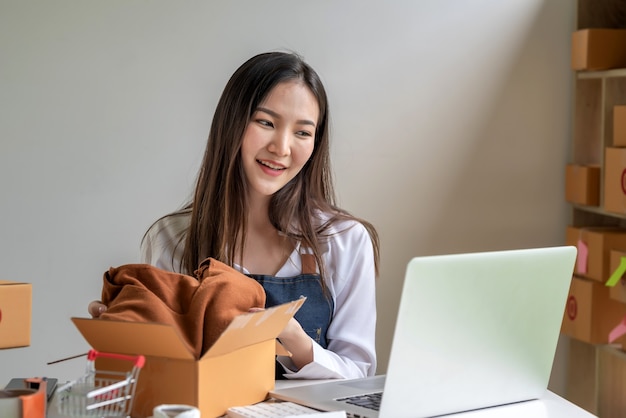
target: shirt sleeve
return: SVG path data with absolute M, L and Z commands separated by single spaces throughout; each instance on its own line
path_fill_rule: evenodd
M 335 300 L 335 309 L 333 318 L 327 332 L 328 348 L 324 349 L 313 340 L 313 361 L 296 371 L 289 357 L 278 357 L 278 361 L 285 367 L 285 377 L 289 379 L 312 379 L 357 378 L 375 375 L 376 369 L 375 333 L 376 327 L 375 267 L 373 247 L 368 232 L 362 224 L 352 221 L 347 229 L 338 228 L 340 232 L 330 237 L 329 248 L 324 257 L 326 265 L 326 282 Z
M 148 230 L 141 243 L 141 253 L 142 263 L 149 264 L 164 270 L 181 273 L 181 265 L 184 243 L 183 241 L 185 232 L 189 226 L 190 216 L 184 213 L 165 216 L 154 223 Z

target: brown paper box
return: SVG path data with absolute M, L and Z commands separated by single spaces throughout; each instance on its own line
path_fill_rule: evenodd
M 575 339 L 569 339 L 569 348 L 566 391 L 566 398 L 577 405 L 595 415 L 597 414 L 596 349 L 598 346 L 580 341 Z
M 604 209 L 609 212 L 622 214 L 626 214 L 626 148 L 617 148 L 607 147 L 605 153 L 604 195 Z
M 626 67 L 626 30 L 616 29 L 597 29 L 583 29 L 573 32 L 572 36 L 571 53 L 571 65 L 573 70 L 602 70 Z
M 626 303 L 626 281 L 622 275 L 622 278 L 615 286 L 611 287 L 609 293 L 611 298 L 622 303 Z M 612 250 L 610 254 L 610 270 L 611 274 L 620 266 L 622 257 L 626 257 L 626 251 Z
M 579 268 L 579 258 L 584 256 L 582 251 L 579 250 L 577 257 L 577 262 L 574 268 L 575 275 L 604 283 L 609 278 L 612 271 L 610 268 L 610 251 L 614 249 L 626 249 L 626 229 L 622 229 L 610 227 L 590 227 L 580 228 L 568 226 L 566 230 L 566 245 L 578 246 L 579 240 L 583 242 L 587 247 L 588 252 L 587 257 L 587 268 L 585 272 Z
M 0 348 L 22 347 L 30 345 L 31 329 L 32 289 L 32 285 L 28 283 L 22 283 L 0 280 Z
M 565 189 L 565 197 L 566 201 L 573 203 L 591 206 L 599 206 L 600 200 L 600 166 L 588 166 L 569 164 L 566 166 Z
M 228 407 L 255 403 L 264 400 L 274 387 L 276 344 L 275 339 L 305 300 L 301 299 L 258 312 L 237 316 L 212 347 L 198 361 L 185 346 L 176 329 L 168 325 L 81 318 L 71 318 L 85 339 L 94 349 L 104 352 L 146 356 L 146 363 L 139 375 L 133 408 L 132 417 L 150 417 L 154 407 L 161 404 L 184 404 L 199 407 L 203 418 L 223 416 Z
M 626 398 L 623 393 L 626 389 L 626 354 L 622 349 L 609 345 L 598 346 L 597 352 L 597 368 L 598 382 L 597 386 L 598 400 L 598 416 L 603 417 L 623 417 L 626 410 Z
M 578 277 L 573 277 L 564 314 L 561 331 L 564 334 L 581 341 L 593 344 L 608 344 L 608 337 L 610 332 L 622 319 L 626 314 L 626 305 L 611 299 L 609 295 L 609 289 L 604 284 Z M 622 337 L 615 342 L 623 345 L 626 339 Z

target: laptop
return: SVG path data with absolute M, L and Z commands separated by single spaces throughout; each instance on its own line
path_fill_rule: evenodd
M 575 247 L 556 247 L 417 257 L 409 262 L 406 271 L 386 375 L 350 380 L 339 380 L 300 386 L 275 389 L 269 394 L 275 398 L 300 404 L 324 411 L 345 410 L 348 416 L 364 418 L 432 417 L 537 399 L 543 396 L 547 389 L 577 252 Z M 383 393 L 378 411 L 365 399 L 370 393 Z M 357 401 L 350 403 L 346 398 L 357 397 Z

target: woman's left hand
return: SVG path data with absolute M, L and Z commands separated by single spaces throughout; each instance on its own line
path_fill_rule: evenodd
M 299 369 L 312 362 L 313 360 L 313 351 L 312 340 L 305 332 L 300 324 L 295 318 L 291 318 L 285 327 L 277 337 L 283 346 L 292 354 L 291 359 L 294 365 Z M 263 308 L 252 308 L 249 312 L 257 312 L 263 310 Z

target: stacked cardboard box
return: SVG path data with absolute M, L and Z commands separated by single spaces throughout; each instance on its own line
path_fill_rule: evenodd
M 32 290 L 32 284 L 0 280 L 0 348 L 6 348 L 30 346 L 31 328 Z
M 571 65 L 573 70 L 602 70 L 626 67 L 626 30 L 620 29 L 594 28 L 592 29 L 583 29 L 576 31 L 572 34 L 571 51 Z

